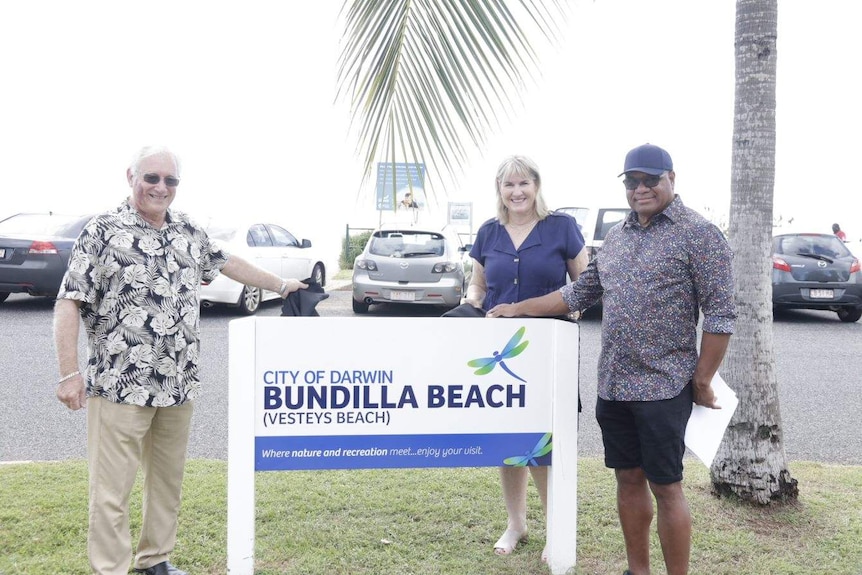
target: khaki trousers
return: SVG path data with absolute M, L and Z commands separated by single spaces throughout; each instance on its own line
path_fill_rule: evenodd
M 146 568 L 166 560 L 175 546 L 183 476 L 193 404 L 156 408 L 119 404 L 97 397 L 88 399 L 89 520 L 88 553 L 94 575 L 128 575 L 132 551 L 129 521 L 129 500 L 139 465 L 143 467 L 142 527 L 135 560 L 135 568 Z

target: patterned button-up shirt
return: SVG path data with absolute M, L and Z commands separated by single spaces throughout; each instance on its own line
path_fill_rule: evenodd
M 608 233 L 598 254 L 576 282 L 560 289 L 562 296 L 572 311 L 582 310 L 601 298 L 603 307 L 602 346 L 598 369 L 598 395 L 607 401 L 650 401 L 674 398 L 692 378 L 698 357 L 697 327 L 701 311 L 703 315 L 702 331 L 710 333 L 731 334 L 736 315 L 733 299 L 732 255 L 729 245 L 717 227 L 691 209 L 685 207 L 678 195 L 663 212 L 652 217 L 648 227 L 640 226 L 635 211 Z
M 80 311 L 88 338 L 88 365 L 86 373 L 88 395 L 103 397 L 113 402 L 156 407 L 178 405 L 196 398 L 201 390 L 199 375 L 200 330 L 199 325 L 199 289 L 202 280 L 212 280 L 226 263 L 228 255 L 213 244 L 205 231 L 180 212 L 169 210 L 164 227 L 155 230 L 125 201 L 119 208 L 95 217 L 88 223 L 75 243 L 58 297 L 81 301 Z

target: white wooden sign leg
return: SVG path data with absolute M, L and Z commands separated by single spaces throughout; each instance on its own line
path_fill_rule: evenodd
M 552 410 L 553 416 L 553 463 L 549 471 L 547 532 L 548 564 L 553 575 L 573 574 L 576 563 L 577 515 L 577 494 L 578 372 L 579 327 L 559 322 L 556 329 L 554 393 Z
M 255 512 L 255 454 L 255 414 L 254 399 L 255 323 L 253 319 L 230 321 L 229 378 L 228 488 L 227 499 L 228 513 L 227 534 L 227 567 L 229 575 L 253 575 L 254 566 Z

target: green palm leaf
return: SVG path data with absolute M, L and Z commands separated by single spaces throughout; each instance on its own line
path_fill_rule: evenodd
M 499 111 L 510 111 L 526 77 L 532 77 L 536 66 L 535 53 L 519 20 L 550 38 L 556 30 L 553 20 L 565 14 L 563 0 L 348 0 L 344 0 L 345 36 L 338 69 L 339 97 L 349 97 L 358 137 L 357 151 L 365 158 L 363 180 L 367 179 L 377 161 L 425 163 L 429 171 L 451 176 L 462 168 L 468 152 L 467 144 L 478 147 L 484 142 L 487 130 L 497 124 Z

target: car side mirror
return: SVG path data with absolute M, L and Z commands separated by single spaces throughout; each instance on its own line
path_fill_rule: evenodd
M 302 239 L 301 244 L 301 248 L 310 248 L 312 245 L 311 241 L 307 239 Z

